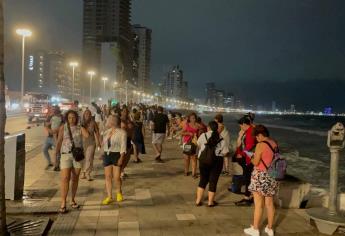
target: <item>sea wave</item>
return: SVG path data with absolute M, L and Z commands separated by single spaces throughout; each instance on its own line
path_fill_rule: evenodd
M 323 161 L 305 156 L 301 156 L 297 150 L 291 150 L 290 152 L 282 153 L 282 156 L 286 158 L 288 163 L 288 168 L 287 170 L 289 174 L 307 182 L 311 183 L 315 188 L 325 189 L 329 189 L 329 177 L 330 167 L 329 163 L 326 163 Z M 339 176 L 339 180 L 345 179 L 345 168 L 339 168 L 338 171 Z M 341 191 L 345 191 L 345 183 L 342 181 L 338 181 L 338 185 Z
M 266 127 L 273 128 L 288 130 L 301 133 L 306 133 L 316 135 L 323 137 L 327 137 L 327 132 L 323 131 L 319 131 L 303 129 L 289 126 L 276 125 L 268 124 L 264 124 Z

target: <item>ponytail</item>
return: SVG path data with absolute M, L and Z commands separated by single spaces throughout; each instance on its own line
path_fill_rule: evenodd
M 212 134 L 210 138 L 208 140 L 208 144 L 212 146 L 215 146 L 218 142 L 220 138 L 220 136 L 218 132 L 218 123 L 214 121 L 210 121 L 212 122 L 208 122 L 210 123 L 208 124 L 212 132 Z

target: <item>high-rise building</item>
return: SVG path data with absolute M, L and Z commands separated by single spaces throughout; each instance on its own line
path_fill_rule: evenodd
M 189 90 L 188 86 L 189 88 L 188 83 L 188 81 L 183 81 L 182 84 L 183 82 L 182 86 L 182 90 L 181 97 L 184 99 L 188 99 L 189 97 L 188 88 Z
M 225 107 L 233 109 L 235 105 L 235 98 L 233 93 L 227 93 L 225 97 L 224 98 L 224 103 Z
M 25 91 L 28 92 L 42 92 L 46 91 L 48 86 L 49 80 L 48 68 L 49 64 L 48 53 L 44 50 L 38 50 L 32 53 L 29 53 L 26 70 L 26 75 L 27 79 L 25 81 Z
M 47 90 L 50 94 L 54 94 L 63 98 L 71 98 L 72 88 L 72 81 L 68 75 L 66 61 L 64 53 L 60 51 L 52 51 L 48 53 L 49 59 L 48 58 L 49 69 L 49 85 Z
M 185 83 L 184 79 L 183 78 L 183 70 L 180 69 L 179 65 L 175 66 L 173 66 L 168 72 L 163 82 L 163 94 L 168 97 L 183 99 L 184 99 L 188 98 L 183 96 L 188 96 L 188 83 Z
M 223 107 L 224 105 L 224 99 L 225 95 L 224 94 L 224 90 L 215 89 L 217 90 L 215 90 L 216 106 Z
M 216 105 L 216 92 L 215 83 L 211 82 L 206 84 L 206 101 L 205 101 L 207 105 L 214 106 Z
M 102 47 L 102 43 L 108 42 L 113 44 L 112 51 L 116 62 L 114 62 L 114 68 L 116 65 L 116 77 L 118 82 L 131 81 L 132 77 L 132 36 L 130 20 L 131 8 L 131 0 L 84 0 L 83 31 L 83 67 L 86 69 L 91 68 L 100 71 L 100 64 Z
M 290 107 L 290 112 L 292 113 L 296 113 L 296 108 L 294 104 L 291 104 Z
M 146 91 L 149 89 L 150 81 L 150 74 L 151 52 L 151 36 L 152 30 L 137 24 L 132 26 L 133 34 L 133 83 L 140 89 L 138 90 Z
M 73 82 L 72 69 L 68 64 L 64 52 L 60 51 L 52 51 L 38 50 L 35 52 L 29 54 L 28 65 L 26 74 L 27 78 L 26 92 L 38 92 L 52 95 L 53 96 L 60 96 L 61 98 L 70 99 L 72 98 L 72 87 Z M 74 84 L 74 98 L 78 100 L 81 93 L 80 71 L 78 67 L 75 69 Z

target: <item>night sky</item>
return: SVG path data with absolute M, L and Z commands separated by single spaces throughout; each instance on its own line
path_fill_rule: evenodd
M 322 0 L 290 0 L 286 1 L 268 0 L 257 1 L 239 0 L 134 0 L 132 4 L 132 23 L 138 23 L 153 29 L 152 56 L 152 80 L 156 82 L 161 80 L 164 72 L 169 65 L 179 64 L 184 71 L 186 80 L 190 82 L 190 94 L 194 97 L 203 97 L 205 82 L 214 81 L 220 88 L 232 91 L 245 102 L 264 105 L 273 100 L 285 106 L 290 103 L 318 108 L 322 101 L 339 109 L 345 109 L 343 96 L 327 96 L 328 93 L 317 86 L 310 96 L 320 93 L 325 94 L 323 98 L 313 100 L 313 104 L 302 105 L 302 101 L 297 101 L 294 88 L 281 94 L 285 98 L 280 100 L 278 91 L 271 96 L 261 96 L 261 88 L 280 85 L 288 87 L 305 87 L 304 91 L 310 89 L 310 84 L 329 81 L 337 87 L 345 85 L 345 1 L 341 0 L 326 1 Z M 61 49 L 76 56 L 81 56 L 82 28 L 82 0 L 5 0 L 6 40 L 6 78 L 11 89 L 20 87 L 15 85 L 20 76 L 20 40 L 14 33 L 15 26 L 24 23 L 32 28 L 35 35 L 28 44 L 28 48 Z M 254 83 L 256 87 L 251 89 L 250 95 L 246 88 Z M 264 93 L 270 93 L 269 89 Z

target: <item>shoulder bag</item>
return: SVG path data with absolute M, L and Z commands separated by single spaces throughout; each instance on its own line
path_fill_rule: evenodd
M 85 156 L 84 157 L 84 152 L 83 148 L 79 147 L 76 147 L 74 141 L 70 126 L 68 125 L 70 124 L 67 124 L 67 128 L 68 128 L 69 135 L 72 145 L 72 150 L 71 148 L 72 155 L 75 160 L 75 161 L 79 162 L 83 160 L 84 160 Z

